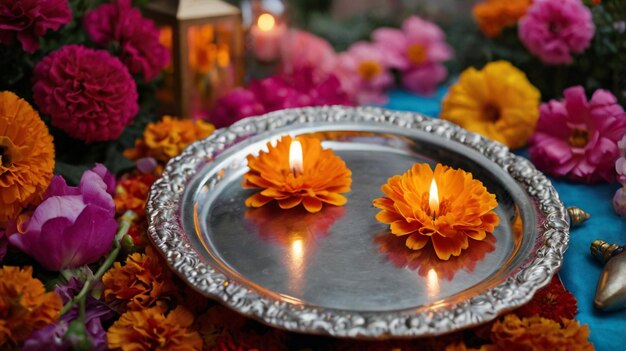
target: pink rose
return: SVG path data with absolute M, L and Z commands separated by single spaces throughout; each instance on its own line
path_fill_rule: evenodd
M 34 53 L 39 47 L 39 38 L 43 36 L 47 30 L 57 30 L 62 26 L 68 23 L 72 18 L 72 14 L 67 0 L 5 0 L 0 2 L 0 43 L 7 44 L 13 43 L 16 39 L 20 41 L 23 50 L 30 53 Z
M 584 90 L 580 85 L 564 90 L 564 101 L 552 100 L 541 105 L 537 129 L 530 142 L 530 157 L 534 164 L 540 169 L 552 175 L 590 183 L 605 181 L 614 181 L 616 173 L 615 163 L 619 156 L 619 151 L 617 143 L 626 131 L 626 115 L 614 96 L 610 92 L 603 90 L 596 90 L 592 96 L 591 100 L 587 101 Z
M 595 32 L 591 11 L 579 0 L 537 0 L 530 7 L 526 15 L 520 20 L 518 29 L 520 39 L 529 51 L 547 64 L 572 64 L 572 53 L 581 53 L 588 48 Z
M 120 58 L 132 74 L 142 74 L 146 81 L 154 79 L 169 62 L 169 52 L 159 41 L 159 30 L 152 21 L 143 17 L 138 9 L 131 7 L 131 0 L 118 0 L 112 3 L 104 4 L 86 13 L 84 20 L 85 29 L 93 42 L 103 48 L 107 47 L 112 43 L 118 43 L 121 49 Z
M 34 98 L 42 113 L 50 115 L 52 125 L 61 129 L 73 137 L 88 142 L 113 140 L 118 138 L 126 125 L 131 122 L 139 110 L 136 84 L 126 68 L 118 59 L 106 51 L 90 49 L 77 45 L 67 45 L 48 55 L 35 66 L 33 92 Z

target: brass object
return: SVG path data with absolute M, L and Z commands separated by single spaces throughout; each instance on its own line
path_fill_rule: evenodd
M 577 207 L 569 207 L 568 209 L 567 207 L 567 212 L 570 218 L 570 223 L 573 227 L 581 225 L 584 222 L 590 218 L 589 214 L 583 210 Z
M 608 311 L 620 309 L 626 307 L 626 252 L 622 252 L 609 260 L 606 264 L 597 285 L 594 303 L 597 308 L 603 310 Z
M 624 247 L 616 244 L 611 244 L 606 242 L 602 240 L 597 239 L 592 242 L 590 249 L 592 254 L 596 259 L 602 263 L 606 263 L 613 257 L 619 254 L 624 251 Z

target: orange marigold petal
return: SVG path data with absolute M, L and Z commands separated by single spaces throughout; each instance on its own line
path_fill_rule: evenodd
M 305 197 L 302 202 L 305 208 L 308 212 L 315 213 L 319 212 L 322 208 L 322 203 L 323 202 L 318 199 L 310 197 Z
M 414 232 L 420 228 L 421 226 L 422 225 L 418 222 L 408 222 L 403 219 L 404 220 L 399 220 L 392 223 L 391 222 L 390 228 L 392 233 L 399 236 L 409 234 Z
M 417 250 L 421 249 L 427 244 L 430 239 L 430 237 L 429 236 L 425 236 L 417 233 L 414 233 L 407 238 L 405 243 L 407 247 L 413 250 Z
M 302 202 L 302 197 L 298 197 L 294 196 L 295 197 L 290 197 L 285 199 L 279 200 L 278 201 L 280 208 L 285 209 L 289 209 L 294 207 L 298 205 Z

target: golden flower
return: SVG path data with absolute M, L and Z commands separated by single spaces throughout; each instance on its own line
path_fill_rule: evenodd
M 501 320 L 495 323 L 492 328 L 492 340 L 498 350 L 517 351 L 523 351 L 527 350 L 542 351 L 564 350 L 573 351 L 589 351 L 594 350 L 593 345 L 588 341 L 589 331 L 587 326 L 580 326 L 577 321 L 571 320 L 563 319 L 561 324 L 552 320 L 536 316 L 522 319 L 513 314 L 508 314 Z
M 56 321 L 62 305 L 61 297 L 53 292 L 46 292 L 41 281 L 32 277 L 32 267 L 23 268 L 6 266 L 0 269 L 0 348 L 7 347 L 15 347 L 24 340 L 34 331 L 42 328 Z
M 189 145 L 193 142 L 207 137 L 216 129 L 213 125 L 202 120 L 180 119 L 176 119 L 165 115 L 161 121 L 154 123 L 149 123 L 143 133 L 143 138 L 136 141 L 134 149 L 129 149 L 124 152 L 125 157 L 135 160 L 144 157 L 152 157 L 162 162 L 166 162 L 171 158 L 178 155 Z
M 165 316 L 159 308 L 151 308 L 126 312 L 107 330 L 108 347 L 112 350 L 135 351 L 160 350 L 177 351 L 202 350 L 202 340 L 198 332 L 190 328 L 194 321 L 193 313 L 180 306 Z
M 32 106 L 12 92 L 0 92 L 0 223 L 16 217 L 22 209 L 32 202 L 38 199 L 39 195 L 46 189 L 50 182 L 54 166 L 54 148 L 51 136 L 46 126 Z
M 292 141 L 291 137 L 285 136 L 274 146 L 268 143 L 269 152 L 262 152 L 256 157 L 251 155 L 247 156 L 249 172 L 244 175 L 243 187 L 249 189 L 261 188 L 263 190 L 247 198 L 245 204 L 249 207 L 260 207 L 274 200 L 278 202 L 280 208 L 285 209 L 293 208 L 302 203 L 305 209 L 312 213 L 318 212 L 322 209 L 323 203 L 339 206 L 343 205 L 348 201 L 341 193 L 349 192 L 351 183 L 351 171 L 346 167 L 345 162 L 335 155 L 332 150 L 322 148 L 320 140 L 312 138 L 298 138 L 302 145 L 302 171 L 292 171 L 290 163 L 290 148 Z
M 481 182 L 473 178 L 471 173 L 438 164 L 433 172 L 428 164 L 415 164 L 412 168 L 402 175 L 393 176 L 380 188 L 387 197 L 378 198 L 373 201 L 374 206 L 382 210 L 375 216 L 378 221 L 390 225 L 391 233 L 398 236 L 408 236 L 404 244 L 409 248 L 415 250 L 423 249 L 430 241 L 438 258 L 446 261 L 452 256 L 459 256 L 461 252 L 469 247 L 470 239 L 481 241 L 485 239 L 488 232 L 492 232 L 499 222 L 497 214 L 492 211 L 497 205 L 496 196 L 488 192 Z M 438 189 L 430 196 L 434 183 Z
M 116 209 L 116 212 L 119 216 L 128 210 L 132 210 L 138 217 L 142 218 L 145 214 L 145 206 L 150 190 L 150 186 L 155 182 L 155 176 L 151 174 L 135 174 L 120 180 L 116 188 L 116 192 L 114 197 L 114 201 Z
M 487 0 L 477 4 L 473 8 L 473 14 L 475 19 L 478 23 L 479 27 L 484 34 L 489 37 L 495 37 L 499 36 L 504 28 L 516 25 L 519 19 L 525 15 L 528 8 L 532 3 L 532 0 Z
M 466 69 L 461 75 L 458 82 L 452 86 L 442 104 L 441 118 L 455 123 L 469 130 L 502 143 L 512 148 L 518 148 L 524 146 L 533 133 L 538 119 L 539 111 L 540 93 L 527 79 L 524 73 L 505 61 L 498 61 L 487 64 L 480 72 L 473 68 Z
M 120 262 L 115 262 L 112 268 L 107 271 L 103 277 L 102 281 L 104 286 L 104 297 L 107 302 L 118 301 L 123 302 L 121 310 L 139 310 L 150 307 L 157 306 L 163 310 L 167 309 L 167 303 L 172 299 L 176 292 L 176 288 L 173 283 L 171 272 L 157 255 L 152 247 L 146 247 L 146 254 L 134 253 L 127 257 L 123 267 Z

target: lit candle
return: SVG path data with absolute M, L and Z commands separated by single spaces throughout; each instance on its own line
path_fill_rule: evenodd
M 435 180 L 433 177 L 431 184 L 429 194 L 429 206 L 434 220 L 435 216 L 436 218 L 436 213 L 439 209 L 439 201 L 438 188 Z
M 303 173 L 303 152 L 301 142 L 297 140 L 293 140 L 290 145 L 289 154 L 289 164 L 290 168 L 294 174 L 294 176 Z
M 275 17 L 268 13 L 263 13 L 258 18 L 256 23 L 251 27 L 252 43 L 252 47 L 257 58 L 262 61 L 269 62 L 276 60 L 280 53 L 280 46 L 282 38 L 286 30 L 284 23 L 277 23 Z

